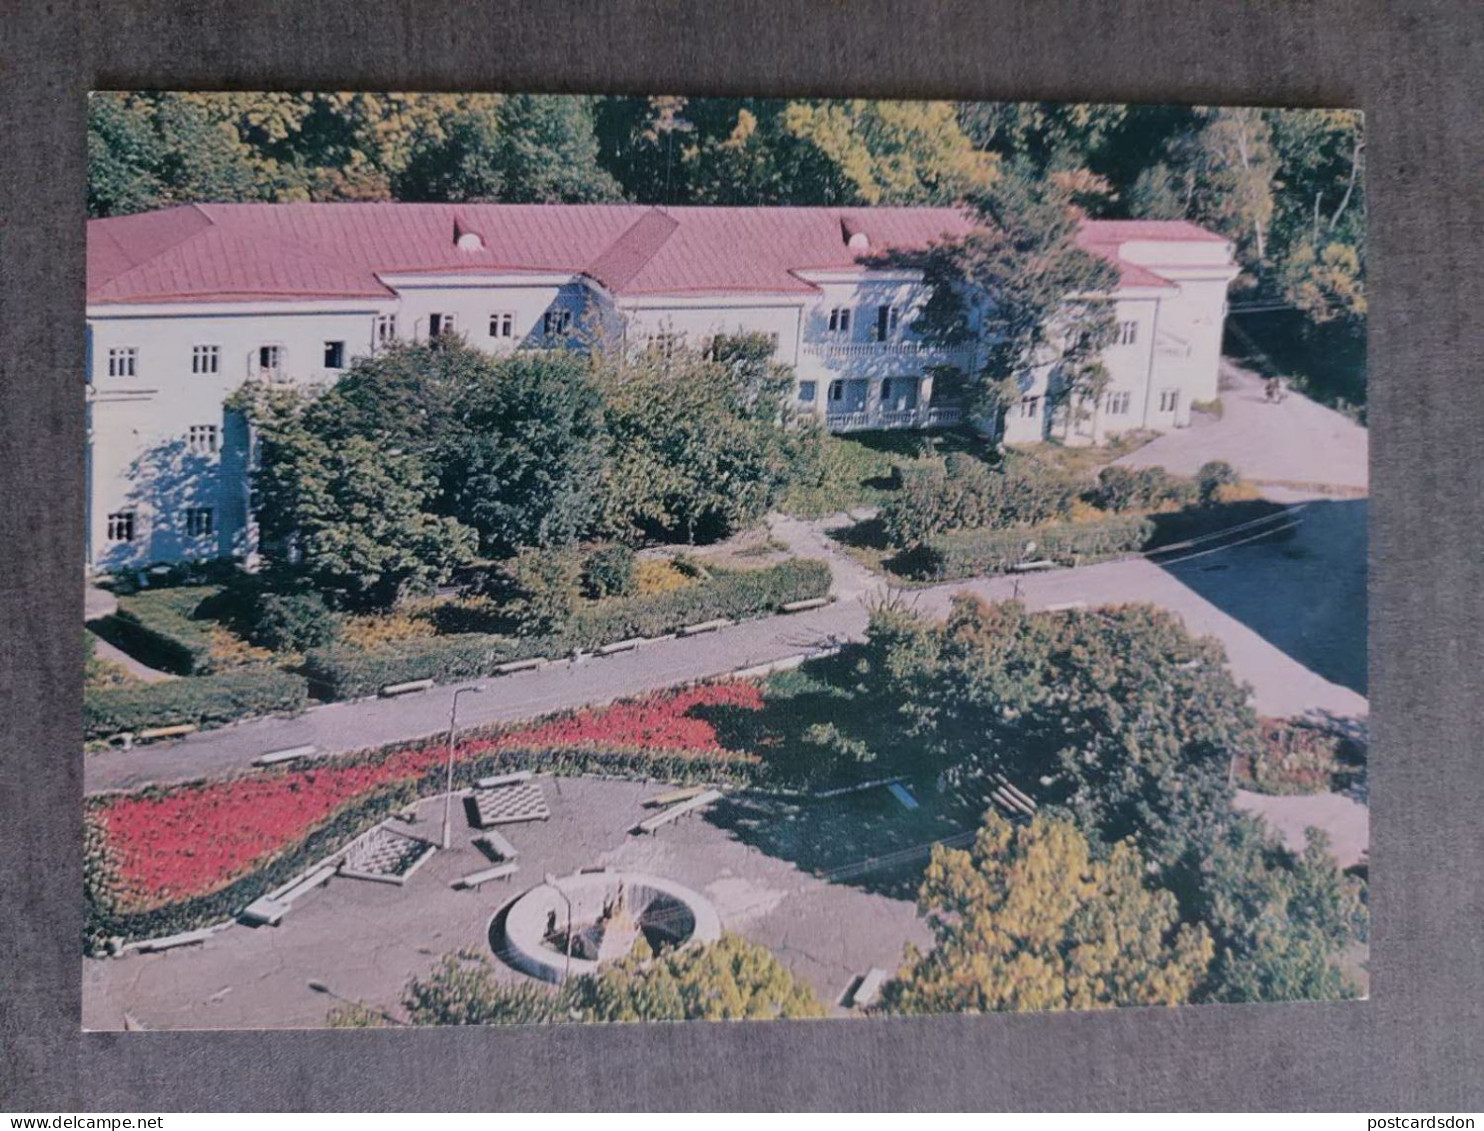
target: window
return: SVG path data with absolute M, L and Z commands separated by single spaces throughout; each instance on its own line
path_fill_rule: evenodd
M 1122 321 L 1119 325 L 1119 344 L 1126 345 L 1135 344 L 1137 340 L 1138 326 L 1138 321 Z
M 1127 391 L 1108 393 L 1106 404 L 1106 412 L 1110 415 L 1125 415 L 1129 412 L 1130 406 L 1131 394 Z
M 829 387 L 829 400 L 833 402 L 839 402 L 843 401 L 843 395 L 844 385 L 843 381 L 836 380 L 832 382 Z
M 135 513 L 131 511 L 110 513 L 107 518 L 107 537 L 110 542 L 132 542 L 135 538 Z
M 545 312 L 543 316 L 543 332 L 545 336 L 552 337 L 569 334 L 572 323 L 572 310 L 563 308 L 555 308 Z
M 848 336 L 851 324 L 851 307 L 836 307 L 831 309 L 828 322 L 829 333 L 841 336 Z
M 345 368 L 345 341 L 325 341 L 324 346 L 324 368 L 337 370 Z
M 676 332 L 661 332 L 649 336 L 646 340 L 646 351 L 650 354 L 667 360 L 673 357 L 677 351 L 684 347 L 684 334 Z
M 213 509 L 209 507 L 190 507 L 185 509 L 184 513 L 186 534 L 190 537 L 201 537 L 210 536 L 213 532 Z
M 493 338 L 509 339 L 514 337 L 514 316 L 512 312 L 497 312 L 490 315 L 489 328 L 489 336 Z
M 1019 414 L 1021 418 L 1032 419 L 1038 416 L 1040 401 L 1040 397 L 1036 395 L 1027 395 L 1022 397 L 1019 403 Z
M 875 340 L 879 342 L 886 342 L 896 335 L 899 327 L 900 317 L 900 309 L 890 305 L 882 305 L 877 307 L 877 317 L 875 333 Z
M 264 375 L 278 376 L 282 372 L 284 354 L 283 347 L 278 345 L 263 345 L 258 348 L 258 368 Z
M 892 396 L 892 381 L 889 377 L 882 380 L 880 387 L 880 399 L 884 404 L 890 401 Z
M 430 339 L 452 334 L 456 331 L 456 315 L 448 313 L 434 313 L 429 315 L 429 328 L 428 335 Z
M 397 338 L 397 318 L 395 314 L 375 316 L 373 335 L 373 349 L 381 349 L 392 343 Z
M 212 424 L 191 425 L 188 432 L 188 445 L 192 454 L 212 454 L 217 452 L 219 436 L 218 427 Z
M 215 345 L 198 345 L 193 347 L 192 354 L 192 373 L 197 375 L 218 373 L 220 368 L 220 347 Z
M 1159 409 L 1160 413 L 1173 413 L 1178 409 L 1179 395 L 1178 390 L 1169 390 L 1167 389 L 1160 392 Z
M 812 381 L 801 381 L 798 386 L 797 398 L 800 403 L 811 403 L 815 402 L 817 387 L 816 382 Z
M 135 377 L 137 373 L 137 355 L 138 351 L 136 347 L 122 347 L 108 350 L 108 377 Z

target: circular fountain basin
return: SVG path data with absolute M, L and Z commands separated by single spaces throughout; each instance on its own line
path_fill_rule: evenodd
M 593 974 L 606 959 L 590 956 L 601 945 L 604 916 L 621 901 L 635 938 L 644 937 L 653 951 L 718 940 L 722 927 L 715 909 L 705 897 L 677 883 L 645 873 L 596 871 L 576 873 L 528 889 L 490 922 L 489 941 L 498 956 L 522 973 L 551 982 L 560 982 L 568 975 Z

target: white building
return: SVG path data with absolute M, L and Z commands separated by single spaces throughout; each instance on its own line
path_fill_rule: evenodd
M 962 408 L 933 387 L 935 367 L 975 368 L 974 349 L 943 350 L 919 341 L 910 327 L 925 289 L 915 272 L 880 265 L 878 256 L 968 232 L 971 222 L 958 210 L 922 208 L 655 208 L 637 205 L 335 204 L 194 205 L 88 223 L 88 563 L 100 568 L 242 553 L 248 527 L 245 427 L 223 402 L 249 379 L 321 384 L 385 342 L 455 332 L 492 353 L 579 341 L 591 330 L 626 343 L 699 345 L 718 333 L 762 332 L 775 338 L 779 360 L 795 367 L 798 408 L 816 413 L 833 430 L 938 426 L 958 422 Z M 1087 221 L 1080 242 L 1118 267 L 1119 341 L 1104 354 L 1112 382 L 1093 416 L 1076 424 L 1076 437 L 1093 440 L 1130 428 L 1166 429 L 1187 424 L 1191 402 L 1214 398 L 1227 283 L 1236 275 L 1229 243 L 1187 222 Z M 1035 441 L 1047 434 L 1045 375 L 1027 387 L 1002 424 L 1007 442 Z

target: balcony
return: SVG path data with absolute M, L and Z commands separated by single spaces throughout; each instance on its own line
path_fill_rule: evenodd
M 963 409 L 958 406 L 924 406 L 911 409 L 883 409 L 879 408 L 847 412 L 828 412 L 825 419 L 827 429 L 832 432 L 848 432 L 870 430 L 924 429 L 957 425 L 963 421 Z

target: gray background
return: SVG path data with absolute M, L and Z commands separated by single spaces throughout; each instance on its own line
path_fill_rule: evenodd
M 1483 602 L 1477 597 L 1484 498 L 1476 449 L 1483 431 L 1480 271 L 1484 5 L 1474 4 L 1036 0 L 997 2 L 570 0 L 478 5 L 435 0 L 10 3 L 0 15 L 0 544 L 0 1101 L 5 1110 L 585 1108 L 951 1108 L 1484 1109 L 1484 781 L 1478 754 Z M 1372 405 L 1373 1001 L 1358 1003 L 925 1020 L 406 1032 L 86 1035 L 79 1033 L 80 733 L 83 393 L 84 93 L 91 87 L 493 89 L 1078 99 L 1362 106 L 1369 114 Z

